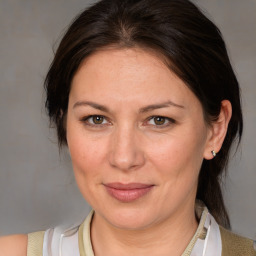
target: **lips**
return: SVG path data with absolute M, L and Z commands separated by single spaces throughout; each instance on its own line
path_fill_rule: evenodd
M 135 183 L 124 184 L 122 183 L 108 183 L 104 185 L 109 195 L 118 200 L 119 201 L 128 203 L 136 200 L 146 195 L 146 194 L 155 186 L 151 184 Z

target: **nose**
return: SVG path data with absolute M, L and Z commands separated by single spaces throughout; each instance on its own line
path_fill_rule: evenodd
M 109 155 L 109 162 L 112 167 L 117 168 L 124 171 L 134 170 L 139 168 L 143 166 L 145 162 L 145 158 L 144 153 L 142 149 L 142 145 L 140 143 L 140 137 L 139 133 L 136 129 L 128 128 L 121 128 L 116 130 L 113 135 L 111 139 L 111 143 Z

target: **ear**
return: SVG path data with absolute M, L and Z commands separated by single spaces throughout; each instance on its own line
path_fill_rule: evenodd
M 216 154 L 220 151 L 227 132 L 229 122 L 231 118 L 232 114 L 232 106 L 229 100 L 223 100 L 221 103 L 221 108 L 220 113 L 217 120 L 213 121 L 210 126 L 209 128 L 208 137 L 204 153 L 204 158 L 208 160 L 212 159 L 214 157 L 212 153 L 213 150 Z

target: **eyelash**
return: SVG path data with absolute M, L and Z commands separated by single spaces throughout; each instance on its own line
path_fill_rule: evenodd
M 162 116 L 152 116 L 148 118 L 147 119 L 146 121 L 148 122 L 156 118 L 164 119 L 164 123 L 164 124 L 158 124 L 160 125 L 155 124 L 151 125 L 156 127 L 155 128 L 159 129 L 168 127 L 169 126 L 176 123 L 177 122 L 173 119 L 168 117 Z M 165 123 L 166 122 L 167 120 L 167 123 Z
M 106 117 L 105 117 L 101 115 L 88 115 L 90 116 L 83 117 L 80 121 L 86 125 L 99 128 L 107 125 L 105 124 L 100 124 L 90 123 L 88 120 L 91 118 L 98 117 L 102 118 L 107 121 Z
M 159 129 L 167 127 L 171 125 L 171 124 L 175 124 L 177 122 L 174 119 L 163 116 L 159 116 L 155 115 L 157 116 L 151 116 L 145 120 L 148 122 L 154 119 L 155 118 L 160 118 L 164 119 L 164 120 L 164 124 L 158 124 L 160 125 L 154 124 L 150 125 L 152 126 L 155 126 L 155 128 Z M 90 123 L 88 120 L 92 118 L 98 118 L 96 117 L 103 118 L 103 122 L 105 120 L 110 123 L 106 117 L 101 115 L 88 115 L 90 116 L 83 117 L 80 121 L 86 125 L 97 128 L 105 127 L 106 125 L 110 125 L 108 124 L 100 124 Z M 169 123 L 165 123 L 167 120 L 168 122 Z M 144 125 L 144 122 L 143 123 Z

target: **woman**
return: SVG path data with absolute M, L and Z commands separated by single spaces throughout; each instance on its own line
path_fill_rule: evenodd
M 60 146 L 67 145 L 70 152 L 76 180 L 82 194 L 94 210 L 79 227 L 73 227 L 66 229 L 59 227 L 42 232 L 3 238 L 0 243 L 3 255 L 84 255 L 88 256 L 119 255 L 256 255 L 252 241 L 233 234 L 225 229 L 230 227 L 228 215 L 224 204 L 220 187 L 220 178 L 226 166 L 230 148 L 237 135 L 241 138 L 243 126 L 238 83 L 231 67 L 225 46 L 218 28 L 201 13 L 196 6 L 186 0 L 102 0 L 79 15 L 70 27 L 61 42 L 46 78 L 45 83 L 47 94 L 46 106 L 51 120 L 56 126 Z M 16 244 L 18 249 L 12 247 Z

